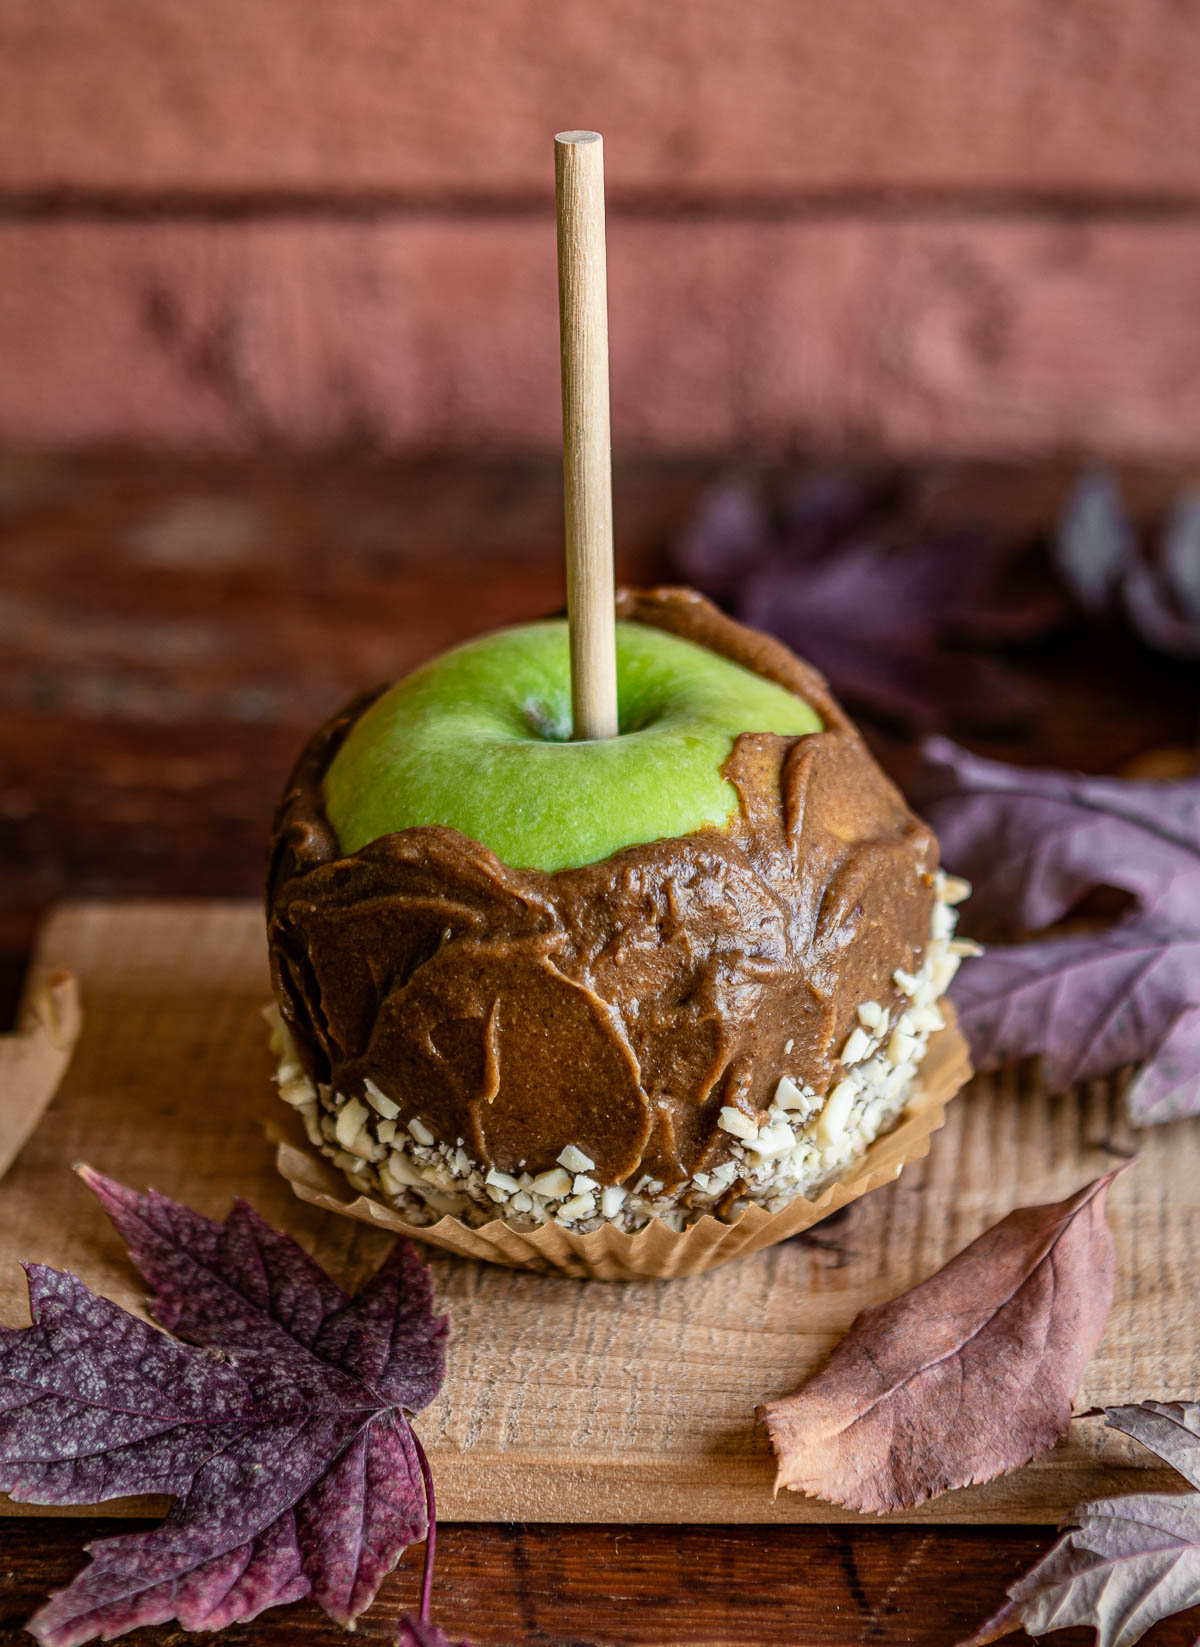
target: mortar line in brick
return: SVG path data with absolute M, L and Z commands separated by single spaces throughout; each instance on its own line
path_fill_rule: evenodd
M 761 192 L 683 194 L 615 187 L 608 191 L 608 216 L 635 221 L 820 222 L 872 219 L 881 221 L 1023 219 L 1166 223 L 1200 219 L 1200 197 L 1173 193 L 1136 194 L 1057 190 L 844 189 L 796 194 Z M 504 221 L 553 218 L 553 194 L 538 191 L 486 194 L 455 190 L 431 191 L 348 190 L 344 193 L 294 190 L 228 191 L 49 189 L 5 189 L 0 185 L 0 222 L 88 221 L 225 222 L 275 220 L 358 221 L 468 219 Z

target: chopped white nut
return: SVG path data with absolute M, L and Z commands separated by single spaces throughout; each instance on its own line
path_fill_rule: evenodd
M 431 1189 L 427 1188 L 421 1192 L 423 1200 L 432 1208 L 442 1215 L 456 1217 L 460 1215 L 465 1209 L 464 1196 L 443 1194 Z
M 783 1049 L 784 1055 L 790 1055 L 794 1046 L 794 1038 L 789 1038 Z
M 806 1110 L 809 1106 L 809 1101 L 803 1092 L 790 1077 L 784 1076 L 779 1081 L 774 1096 L 774 1104 L 783 1110 Z
M 572 1185 L 572 1192 L 576 1195 L 591 1193 L 600 1187 L 597 1181 L 580 1172 L 574 1177 Z
M 520 1186 L 517 1180 L 511 1176 L 492 1167 L 488 1172 L 485 1179 L 485 1186 L 493 1187 L 498 1189 L 508 1196 L 519 1192 Z
M 407 1129 L 415 1141 L 420 1145 L 428 1147 L 435 1144 L 435 1137 L 428 1127 L 418 1118 L 413 1118 L 407 1124 Z
M 723 1106 L 719 1112 L 718 1127 L 735 1137 L 745 1141 L 755 1138 L 759 1129 L 753 1121 L 739 1110 L 730 1106 Z
M 887 1057 L 894 1066 L 912 1061 L 919 1044 L 915 1037 L 898 1028 L 892 1033 L 887 1045 Z
M 572 1172 L 587 1172 L 593 1169 L 596 1163 L 574 1145 L 569 1144 L 557 1155 L 557 1160 L 561 1166 Z
M 973 940 L 965 938 L 960 938 L 951 941 L 947 946 L 949 954 L 961 957 L 981 956 L 984 952 L 983 946 Z
M 533 1197 L 527 1192 L 522 1190 L 512 1197 L 510 1204 L 512 1210 L 519 1213 L 528 1213 L 533 1208 Z
M 369 1113 L 365 1105 L 356 1098 L 350 1098 L 338 1113 L 335 1125 L 336 1140 L 343 1150 L 350 1151 L 365 1123 Z
M 856 1027 L 848 1038 L 842 1050 L 841 1061 L 844 1066 L 850 1066 L 858 1063 L 869 1054 L 872 1044 L 871 1038 L 863 1027 Z
M 401 1181 L 395 1178 L 391 1172 L 389 1163 L 385 1161 L 381 1163 L 375 1168 L 381 1185 L 385 1193 L 392 1198 L 398 1198 L 403 1192 L 404 1186 Z
M 364 1081 L 365 1094 L 368 1101 L 375 1110 L 386 1120 L 395 1120 L 399 1115 L 399 1106 L 386 1096 L 368 1076 Z
M 952 936 L 957 922 L 956 912 L 950 906 L 943 903 L 934 904 L 931 919 L 931 936 L 935 939 L 947 939 Z
M 393 1150 L 389 1156 L 387 1164 L 389 1172 L 400 1184 L 414 1187 L 422 1185 L 425 1181 L 420 1170 L 402 1150 Z
M 933 1033 L 943 1028 L 945 1021 L 942 1013 L 936 1005 L 930 1004 L 915 1005 L 904 1016 L 899 1027 L 905 1028 L 906 1033 L 919 1034 Z
M 896 968 L 893 973 L 893 980 L 899 990 L 911 998 L 915 995 L 919 986 L 919 978 L 901 968 Z
M 279 1086 L 279 1095 L 285 1102 L 294 1107 L 299 1107 L 305 1103 L 314 1102 L 316 1098 L 316 1090 L 306 1077 L 300 1076 L 282 1080 Z
M 548 1198 L 560 1198 L 568 1196 L 571 1190 L 571 1177 L 563 1168 L 554 1168 L 535 1177 L 531 1186 L 534 1192 Z
M 783 1124 L 761 1128 L 756 1137 L 746 1142 L 746 1148 L 755 1154 L 765 1157 L 775 1156 L 789 1153 L 795 1145 L 795 1136 L 790 1126 Z
M 601 1205 L 602 1215 L 607 1219 L 612 1219 L 619 1213 L 627 1197 L 627 1191 L 622 1184 L 604 1187 L 601 1197 Z
M 947 873 L 943 875 L 939 889 L 941 900 L 950 905 L 956 905 L 968 898 L 972 890 L 971 885 L 968 881 L 961 877 Z
M 829 1095 L 816 1123 L 816 1133 L 819 1141 L 826 1146 L 831 1145 L 844 1130 L 851 1108 L 859 1090 L 857 1083 L 851 1079 L 844 1079 L 835 1086 Z
M 947 953 L 943 945 L 939 953 L 931 957 L 931 987 L 935 1000 L 943 996 L 956 975 L 961 963 L 961 956 Z
M 910 1080 L 910 1066 L 902 1063 L 892 1067 L 883 1084 L 883 1095 L 888 1102 L 898 1101 L 902 1099 L 908 1088 Z
M 595 1203 L 594 1196 L 590 1194 L 582 1194 L 573 1197 L 561 1205 L 556 1216 L 563 1221 L 571 1222 L 583 1217 L 591 1216 L 595 1210 Z
M 869 1001 L 858 1005 L 857 1014 L 861 1024 L 869 1031 L 878 1032 L 883 1028 L 887 1020 L 887 1014 L 881 1003 L 874 1001 Z

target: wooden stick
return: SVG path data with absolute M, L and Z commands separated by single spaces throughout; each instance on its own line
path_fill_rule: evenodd
M 595 739 L 618 735 L 615 640 L 608 342 L 602 137 L 596 132 L 568 131 L 555 136 L 562 386 L 567 592 L 570 638 L 574 739 Z

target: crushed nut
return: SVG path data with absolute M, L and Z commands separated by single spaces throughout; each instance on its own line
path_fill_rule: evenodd
M 826 1147 L 830 1146 L 845 1128 L 853 1102 L 858 1095 L 859 1088 L 855 1080 L 848 1078 L 838 1083 L 832 1090 L 816 1122 L 817 1137 Z
M 487 1174 L 485 1180 L 485 1185 L 501 1190 L 506 1195 L 512 1195 L 520 1192 L 520 1185 L 515 1178 L 492 1167 Z
M 554 1168 L 535 1177 L 531 1187 L 535 1193 L 550 1198 L 560 1198 L 568 1196 L 571 1190 L 571 1177 L 563 1168 Z
M 887 1046 L 887 1058 L 894 1065 L 903 1064 L 914 1060 L 919 1044 L 917 1038 L 897 1028 L 890 1037 Z
M 755 1123 L 741 1111 L 731 1106 L 723 1106 L 720 1111 L 717 1126 L 731 1135 L 744 1141 L 748 1141 L 756 1137 L 759 1129 Z
M 367 1100 L 374 1109 L 386 1120 L 394 1120 L 400 1115 L 399 1106 L 386 1096 L 370 1078 L 366 1077 L 364 1081 L 364 1089 Z
M 804 1092 L 790 1077 L 784 1076 L 779 1081 L 776 1088 L 773 1101 L 776 1106 L 783 1110 L 803 1110 L 809 1107 L 809 1100 Z
M 357 1099 L 350 1098 L 338 1113 L 335 1125 L 336 1140 L 343 1150 L 351 1150 L 367 1119 L 368 1113 L 366 1106 Z
M 856 1027 L 848 1038 L 842 1050 L 841 1061 L 844 1066 L 855 1065 L 868 1055 L 872 1045 L 872 1039 L 862 1027 Z
M 857 1014 L 861 1024 L 869 1031 L 878 1032 L 883 1028 L 887 1020 L 887 1013 L 881 1003 L 874 1001 L 869 1001 L 859 1005 Z

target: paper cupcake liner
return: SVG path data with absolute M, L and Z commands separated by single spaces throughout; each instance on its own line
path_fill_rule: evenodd
M 619 1281 L 693 1276 L 801 1233 L 864 1194 L 896 1179 L 905 1165 L 928 1154 L 931 1134 L 943 1124 L 946 1106 L 972 1074 L 967 1045 L 946 1002 L 941 1003 L 948 1024 L 931 1038 L 911 1097 L 894 1128 L 879 1137 L 813 1200 L 798 1198 L 775 1214 L 753 1204 L 728 1224 L 707 1214 L 683 1231 L 674 1231 L 657 1219 L 633 1233 L 608 1225 L 584 1234 L 551 1223 L 520 1230 L 497 1218 L 475 1229 L 448 1215 L 429 1225 L 416 1225 L 379 1201 L 353 1193 L 344 1177 L 309 1143 L 297 1118 L 271 1129 L 277 1141 L 277 1168 L 302 1201 L 461 1255 L 511 1267 L 578 1278 Z

